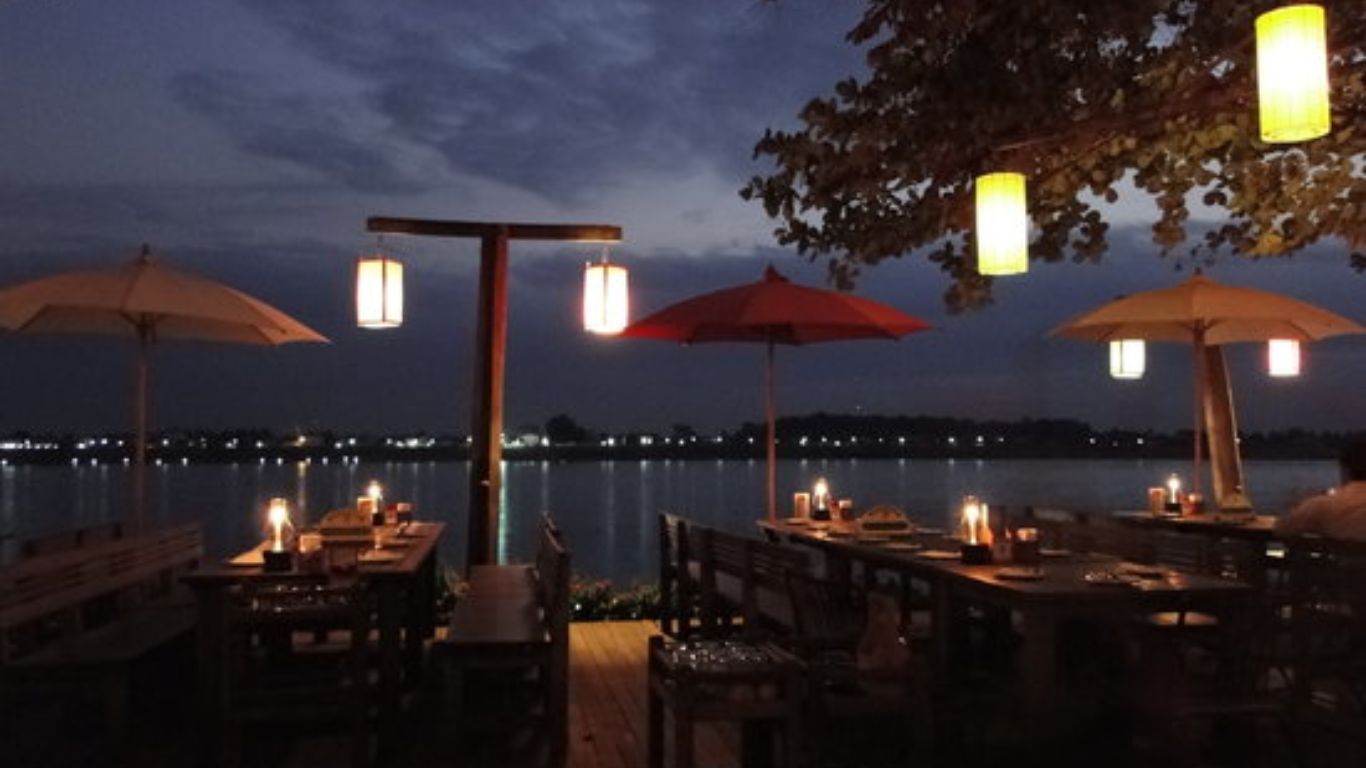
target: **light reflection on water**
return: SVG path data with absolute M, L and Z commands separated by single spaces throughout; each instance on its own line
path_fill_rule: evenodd
M 505 462 L 498 549 L 506 558 L 525 559 L 534 549 L 536 519 L 549 510 L 567 533 L 577 572 L 624 581 L 653 579 L 656 567 L 655 514 L 670 510 L 711 525 L 749 534 L 764 507 L 764 465 L 762 461 Z M 464 559 L 468 466 L 462 462 L 351 464 L 311 462 L 280 465 L 268 464 L 164 466 L 149 469 L 151 518 L 165 522 L 197 520 L 203 523 L 210 555 L 223 555 L 243 549 L 259 539 L 266 500 L 280 495 L 295 501 L 298 524 L 314 522 L 330 509 L 352 503 L 372 477 L 385 485 L 387 498 L 412 500 L 420 517 L 451 522 L 441 548 L 444 560 L 457 565 Z M 791 507 L 791 491 L 808 489 L 817 476 L 827 477 L 834 497 L 852 497 L 858 506 L 892 502 L 926 524 L 945 525 L 962 496 L 972 493 L 993 504 L 1047 506 L 1096 512 L 1143 507 L 1146 488 L 1159 483 L 1171 472 L 1186 474 L 1190 466 L 1180 460 L 1116 461 L 1027 460 L 842 460 L 811 459 L 778 462 L 779 513 Z M 0 467 L 0 536 L 10 557 L 16 540 L 117 518 L 126 505 L 128 470 L 121 466 Z M 1276 513 L 1338 481 L 1332 461 L 1250 461 L 1245 465 L 1252 496 L 1259 510 Z

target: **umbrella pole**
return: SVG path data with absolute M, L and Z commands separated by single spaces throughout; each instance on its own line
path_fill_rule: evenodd
M 766 418 L 766 452 L 767 517 L 770 522 L 776 520 L 776 437 L 774 405 L 774 343 L 770 340 L 767 345 L 765 406 Z
M 1194 355 L 1193 440 L 1194 449 L 1193 462 L 1192 493 L 1200 493 L 1202 486 L 1202 445 L 1203 423 L 1203 405 L 1205 386 L 1205 355 L 1206 351 L 1205 332 L 1203 326 L 1197 326 L 1193 345 Z
M 147 421 L 149 350 L 150 332 L 144 323 L 138 325 L 139 349 L 135 374 L 134 401 L 133 405 L 135 422 L 133 470 L 129 527 L 131 536 L 142 530 L 145 508 L 146 482 Z

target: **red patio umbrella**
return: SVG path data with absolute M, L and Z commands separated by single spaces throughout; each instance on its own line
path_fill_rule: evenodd
M 686 344 L 706 342 L 760 342 L 766 344 L 765 411 L 767 426 L 767 512 L 769 519 L 775 518 L 776 478 L 773 354 L 775 344 L 795 345 L 856 339 L 893 339 L 932 327 L 926 322 L 881 303 L 838 292 L 795 285 L 769 265 L 759 281 L 694 297 L 674 304 L 630 325 L 621 335 L 628 337 L 670 340 Z

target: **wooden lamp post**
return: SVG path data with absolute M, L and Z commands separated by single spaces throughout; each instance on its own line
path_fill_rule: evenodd
M 507 328 L 507 271 L 508 243 L 511 239 L 576 242 L 619 242 L 622 228 L 608 225 L 508 223 L 458 221 L 379 217 L 367 219 L 367 231 L 435 237 L 476 238 L 481 242 L 477 327 L 473 369 L 474 393 L 471 416 L 472 435 L 467 556 L 467 567 L 495 562 L 498 527 L 498 505 L 500 496 L 505 352 Z

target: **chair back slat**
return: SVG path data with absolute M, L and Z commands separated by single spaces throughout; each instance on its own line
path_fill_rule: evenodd
M 1158 565 L 1173 568 L 1191 573 L 1207 573 L 1207 546 L 1209 539 L 1203 536 L 1166 532 L 1157 532 L 1148 537 L 1153 553 L 1153 562 Z
M 795 635 L 799 649 L 804 654 L 817 653 L 829 650 L 847 650 L 855 647 L 863 628 L 864 596 L 855 585 L 817 579 L 797 571 L 789 571 L 786 579 L 793 609 Z

